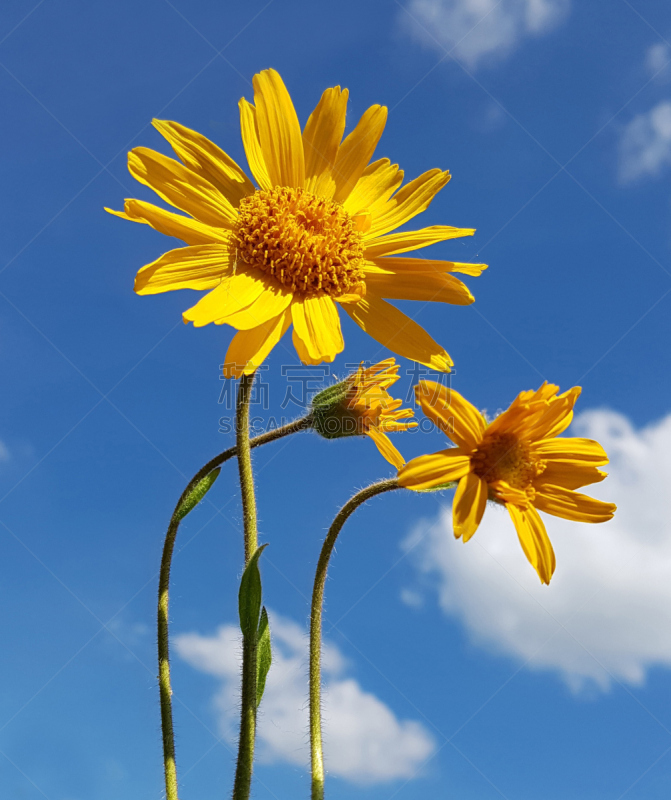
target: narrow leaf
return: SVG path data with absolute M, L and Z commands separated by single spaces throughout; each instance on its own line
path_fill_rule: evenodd
M 240 626 L 244 637 L 256 636 L 261 606 L 262 591 L 260 574 L 258 566 L 259 557 L 268 544 L 264 544 L 258 548 L 252 556 L 242 576 L 239 592 L 239 608 Z
M 257 709 L 260 704 L 264 691 L 268 672 L 272 662 L 272 658 L 270 632 L 268 617 L 265 606 L 261 611 L 261 616 L 259 624 L 257 640 L 257 697 L 256 699 Z
M 218 467 L 198 482 L 182 501 L 176 511 L 175 516 L 177 520 L 181 520 L 199 504 L 216 480 L 219 475 L 221 467 Z

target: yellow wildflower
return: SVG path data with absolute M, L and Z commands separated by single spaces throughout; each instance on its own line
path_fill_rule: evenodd
M 545 383 L 536 391 L 523 391 L 506 410 L 489 424 L 479 411 L 459 394 L 433 382 L 422 382 L 416 389 L 417 398 L 425 414 L 433 420 L 457 446 L 436 453 L 415 458 L 399 471 L 399 483 L 404 487 L 417 490 L 428 489 L 452 481 L 458 481 L 453 504 L 453 524 L 455 537 L 468 541 L 479 527 L 488 498 L 506 506 L 516 529 L 522 548 L 544 584 L 549 583 L 555 568 L 555 555 L 538 510 L 573 521 L 596 523 L 611 519 L 617 507 L 572 490 L 604 480 L 606 473 L 597 468 L 608 463 L 608 457 L 599 442 L 582 438 L 557 438 L 570 424 L 580 387 L 575 387 L 558 396 L 558 386 Z
M 239 103 L 243 146 L 258 189 L 233 159 L 205 137 L 175 122 L 154 120 L 155 127 L 167 139 L 181 162 L 141 146 L 128 153 L 130 174 L 188 217 L 137 199 L 126 199 L 124 211 L 110 211 L 122 218 L 146 224 L 167 235 L 183 240 L 188 246 L 172 250 L 139 271 L 135 283 L 136 293 L 151 294 L 185 288 L 209 292 L 182 316 L 194 325 L 227 324 L 237 329 L 226 356 L 228 377 L 250 373 L 261 363 L 293 323 L 293 344 L 306 365 L 332 361 L 344 348 L 338 310 L 339 306 L 362 328 L 391 351 L 444 372 L 453 364 L 448 354 L 419 325 L 386 301 L 390 299 L 432 300 L 461 305 L 473 303 L 473 295 L 451 272 L 479 275 L 486 265 L 408 258 L 401 254 L 442 241 L 474 234 L 474 230 L 440 225 L 396 234 L 391 232 L 424 210 L 450 177 L 449 172 L 433 168 L 401 187 L 404 172 L 385 158 L 369 163 L 386 123 L 387 108 L 372 105 L 343 141 L 348 92 L 338 87 L 327 89 L 302 131 L 291 98 L 279 74 L 271 68 L 253 76 L 255 106 L 243 98 Z

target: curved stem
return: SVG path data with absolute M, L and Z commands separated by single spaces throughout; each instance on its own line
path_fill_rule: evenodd
M 165 781 L 166 789 L 166 800 L 178 800 L 172 708 L 169 657 L 169 588 L 172 556 L 181 518 L 178 513 L 183 501 L 196 485 L 211 472 L 237 454 L 237 447 L 234 446 L 217 455 L 201 468 L 191 480 L 180 497 L 172 516 L 165 538 L 159 575 L 158 612 L 157 618 L 158 642 L 159 683 Z M 312 424 L 311 414 L 256 437 L 249 442 L 250 449 L 274 441 L 296 432 L 310 428 Z
M 269 431 L 249 440 L 249 446 L 252 448 L 275 441 L 290 434 L 306 430 L 312 427 L 312 414 L 310 413 L 305 416 L 276 429 Z M 198 482 L 219 466 L 237 455 L 237 446 L 233 446 L 219 454 L 202 467 L 190 481 L 181 496 L 175 510 Z
M 250 793 L 253 768 L 256 728 L 257 650 L 257 634 L 255 629 L 250 635 L 243 635 L 241 706 L 240 730 L 237 762 L 233 793 L 233 800 L 248 800 Z M 238 393 L 236 423 L 237 451 L 243 513 L 245 568 L 258 548 L 256 505 L 249 436 L 249 400 L 255 374 L 241 376 Z
M 171 697 L 172 693 L 170 679 L 168 619 L 169 607 L 169 588 L 170 566 L 179 522 L 173 514 L 167 533 L 163 550 L 159 578 L 158 623 L 158 642 L 159 684 L 165 782 L 166 790 L 166 800 L 178 800 L 178 795 Z
M 321 644 L 323 599 L 329 561 L 340 531 L 347 520 L 358 507 L 374 496 L 401 488 L 395 478 L 373 484 L 354 495 L 339 511 L 330 527 L 321 551 L 315 575 L 312 598 L 310 627 L 309 682 L 311 762 L 312 774 L 312 800 L 324 800 L 324 775 L 321 718 Z

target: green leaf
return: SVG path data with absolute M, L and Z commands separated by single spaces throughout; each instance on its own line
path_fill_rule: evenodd
M 257 709 L 260 704 L 264 691 L 268 672 L 272 662 L 272 658 L 270 632 L 268 616 L 264 606 L 261 611 L 261 616 L 258 629 L 257 642 L 257 695 L 256 699 Z
M 261 606 L 262 591 L 260 574 L 258 566 L 259 557 L 268 544 L 264 544 L 258 548 L 252 556 L 242 576 L 239 592 L 239 608 L 240 626 L 244 637 L 256 636 Z
M 181 502 L 175 513 L 176 520 L 181 520 L 199 504 L 216 480 L 219 475 L 221 469 L 219 466 L 207 475 L 197 483 Z

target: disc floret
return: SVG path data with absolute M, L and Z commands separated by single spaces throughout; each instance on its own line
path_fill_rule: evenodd
M 341 205 L 299 188 L 277 187 L 269 190 L 259 190 L 241 201 L 234 239 L 238 259 L 251 268 L 256 268 L 272 276 L 292 292 L 307 295 L 323 293 L 336 298 L 351 294 L 363 294 L 364 280 L 364 249 L 363 238 L 354 221 Z

